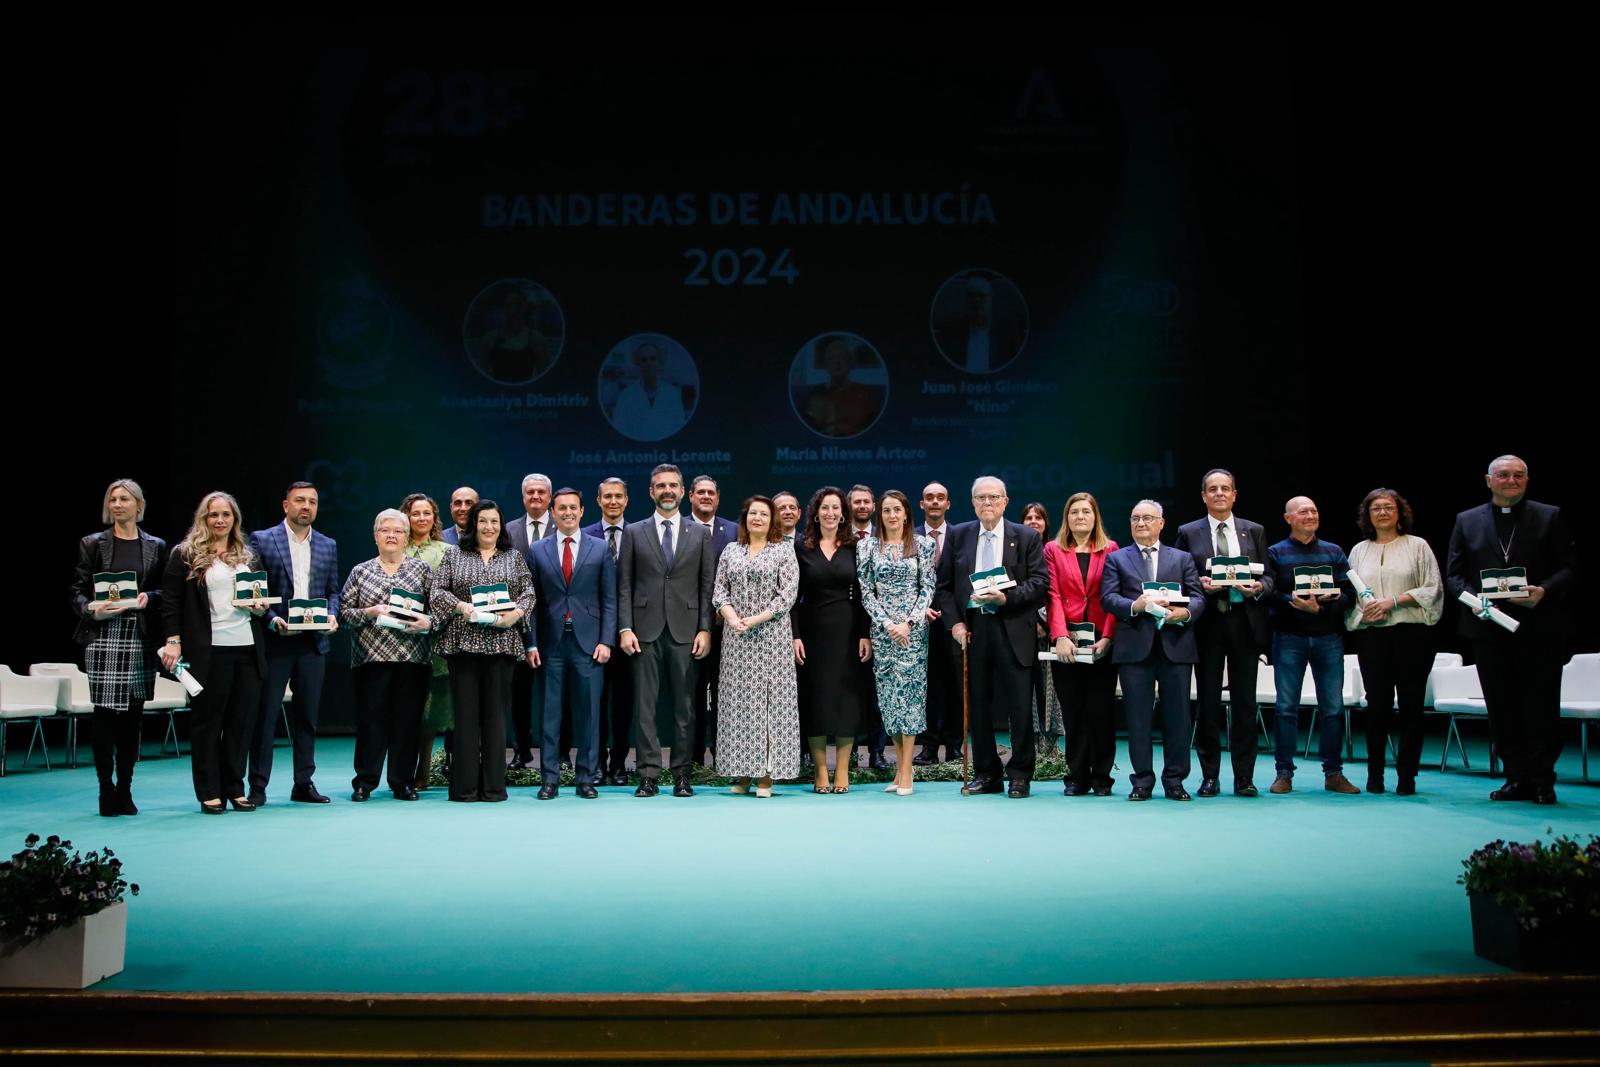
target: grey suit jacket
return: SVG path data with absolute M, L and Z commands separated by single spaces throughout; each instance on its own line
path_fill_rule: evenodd
M 651 517 L 626 525 L 618 557 L 618 632 L 631 629 L 640 642 L 656 641 L 665 630 L 675 643 L 690 643 L 698 631 L 711 630 L 713 588 L 717 562 L 707 530 L 687 517 L 679 523 L 679 541 L 674 547 L 673 565 L 668 569 L 662 549 L 655 513 Z

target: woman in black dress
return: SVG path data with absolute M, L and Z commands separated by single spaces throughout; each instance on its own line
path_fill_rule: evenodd
M 800 574 L 799 599 L 793 613 L 801 722 L 815 767 L 815 793 L 847 792 L 854 739 L 862 730 L 863 704 L 861 688 L 866 676 L 859 666 L 870 658 L 869 622 L 862 605 L 856 570 L 854 536 L 845 518 L 845 497 L 841 489 L 828 485 L 818 490 L 811 499 L 805 533 L 795 545 Z M 832 785 L 828 779 L 825 750 L 829 736 L 836 738 L 836 765 Z
M 161 584 L 168 556 L 167 544 L 138 527 L 145 514 L 145 498 L 140 486 L 129 478 L 111 482 L 103 498 L 102 521 L 110 527 L 80 540 L 72 603 L 79 620 L 75 638 L 84 647 L 84 661 L 94 708 L 92 739 L 96 771 L 99 781 L 99 813 L 103 816 L 135 815 L 139 812 L 131 797 L 131 781 L 138 756 L 143 704 L 153 696 L 155 669 L 154 645 L 160 641 Z M 95 574 L 134 573 L 137 590 L 129 597 L 121 587 L 108 582 L 97 591 Z

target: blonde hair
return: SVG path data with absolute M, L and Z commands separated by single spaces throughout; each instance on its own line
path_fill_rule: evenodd
M 244 539 L 242 513 L 236 498 L 224 491 L 212 491 L 204 496 L 194 514 L 191 526 L 180 547 L 189 562 L 189 578 L 196 581 L 216 560 L 231 566 L 249 566 L 255 562 L 256 556 Z M 221 551 L 214 551 L 212 535 L 206 520 L 212 501 L 223 499 L 232 511 L 234 522 Z
M 1056 538 L 1056 543 L 1062 550 L 1070 552 L 1076 550 L 1076 539 L 1068 524 L 1068 515 L 1073 505 L 1081 501 L 1087 501 L 1091 507 L 1094 517 L 1094 523 L 1089 542 L 1090 552 L 1099 552 L 1105 549 L 1109 542 L 1104 530 L 1100 508 L 1094 496 L 1087 492 L 1078 492 L 1070 496 L 1063 507 L 1062 522 Z
M 138 483 L 128 478 L 119 478 L 110 483 L 103 494 L 102 513 L 101 521 L 108 524 L 112 522 L 109 506 L 109 500 L 111 495 L 116 489 L 121 488 L 128 492 L 138 504 L 135 522 L 143 522 L 146 510 L 146 502 L 144 492 Z

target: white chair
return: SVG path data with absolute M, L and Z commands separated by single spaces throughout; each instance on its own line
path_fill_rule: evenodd
M 84 717 L 93 715 L 93 705 L 90 697 L 88 677 L 81 668 L 71 663 L 38 663 L 30 666 L 29 671 L 30 676 L 50 677 L 64 680 L 58 700 L 58 713 L 66 717 L 67 728 L 68 768 L 77 767 L 77 723 Z
M 15 675 L 8 666 L 0 665 L 0 777 L 4 777 L 6 762 L 6 737 L 9 725 L 14 721 L 33 721 L 33 728 L 22 768 L 27 767 L 36 743 L 42 752 L 46 769 L 51 769 L 43 732 L 43 721 L 57 714 L 61 681 L 54 678 L 39 678 Z
M 1561 686 L 1561 718 L 1578 720 L 1580 724 L 1582 775 L 1585 782 L 1589 781 L 1587 742 L 1587 728 L 1590 721 L 1600 720 L 1600 652 L 1574 656 L 1563 670 Z
M 1430 677 L 1433 689 L 1433 707 L 1435 712 L 1449 715 L 1449 721 L 1440 766 L 1441 773 L 1446 769 L 1451 743 L 1455 744 L 1461 754 L 1464 769 L 1470 770 L 1470 764 L 1458 728 L 1458 721 L 1461 717 L 1487 719 L 1487 711 L 1476 667 L 1457 666 L 1453 667 L 1435 667 Z M 1496 773 L 1496 759 L 1491 742 L 1490 757 L 1490 774 Z
M 178 739 L 175 722 L 176 713 L 190 710 L 188 694 L 181 684 L 170 678 L 158 674 L 155 678 L 153 698 L 144 702 L 144 712 L 148 714 L 166 714 L 167 720 L 160 753 L 165 756 L 168 743 L 172 745 L 174 755 L 182 755 L 181 746 Z

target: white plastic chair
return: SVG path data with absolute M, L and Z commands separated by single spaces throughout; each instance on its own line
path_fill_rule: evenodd
M 148 714 L 166 714 L 167 719 L 160 754 L 165 756 L 168 743 L 172 745 L 174 755 L 182 755 L 181 746 L 178 739 L 175 722 L 176 713 L 190 710 L 188 692 L 175 680 L 159 674 L 155 677 L 153 698 L 144 703 L 144 711 Z
M 34 724 L 22 767 L 27 767 L 36 743 L 42 752 L 46 770 L 51 769 L 43 731 L 43 720 L 56 716 L 59 702 L 59 693 L 63 683 L 59 679 L 16 675 L 8 666 L 0 665 L 0 777 L 4 777 L 6 764 L 6 737 L 10 723 L 31 720 Z
M 1476 667 L 1457 666 L 1453 667 L 1435 667 L 1430 677 L 1433 689 L 1433 707 L 1435 712 L 1449 715 L 1446 739 L 1440 765 L 1441 772 L 1446 769 L 1451 743 L 1455 744 L 1461 754 L 1464 769 L 1470 770 L 1470 764 L 1458 728 L 1458 720 L 1463 717 L 1487 719 L 1487 709 Z M 1490 774 L 1496 773 L 1496 759 L 1491 742 L 1490 757 Z
M 93 706 L 90 696 L 88 677 L 80 667 L 71 663 L 38 663 L 30 666 L 29 675 L 64 679 L 67 683 L 62 686 L 58 706 L 58 713 L 66 717 L 67 727 L 68 768 L 77 767 L 77 724 L 83 717 L 92 716 Z
M 1600 652 L 1574 656 L 1563 669 L 1561 688 L 1561 718 L 1578 720 L 1580 724 L 1582 771 L 1583 780 L 1589 782 L 1587 740 L 1587 728 L 1591 720 L 1600 720 Z

